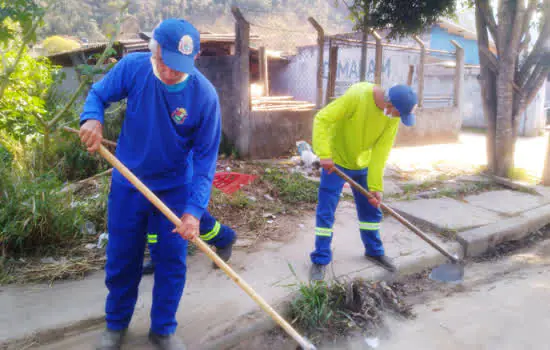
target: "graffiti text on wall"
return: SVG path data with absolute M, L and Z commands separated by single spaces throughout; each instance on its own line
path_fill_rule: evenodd
M 343 81 L 354 82 L 360 80 L 360 59 L 354 59 L 346 58 L 344 59 L 338 60 L 337 73 L 337 81 Z M 366 79 L 371 81 L 374 80 L 375 68 L 375 60 L 371 59 L 369 62 L 368 67 L 366 74 Z M 387 58 L 383 63 L 382 68 L 382 74 L 386 76 L 386 77 L 390 77 L 391 73 L 391 59 Z M 324 63 L 324 78 L 328 80 L 328 70 L 329 72 L 328 60 L 325 60 Z

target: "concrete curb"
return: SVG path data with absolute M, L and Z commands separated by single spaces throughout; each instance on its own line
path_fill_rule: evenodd
M 459 242 L 463 247 L 464 251 L 466 257 L 473 257 L 481 255 L 490 249 L 504 242 L 518 240 L 527 236 L 532 232 L 537 230 L 545 226 L 550 223 L 550 205 L 545 205 L 535 209 L 529 210 L 516 217 L 505 219 L 495 223 L 458 233 L 457 238 Z
M 209 330 L 208 336 L 200 340 L 198 344 L 189 344 L 190 348 L 210 350 L 217 350 L 226 349 L 239 344 L 243 340 L 279 327 L 266 313 L 259 309 L 253 312 L 240 316 L 230 322 L 216 326 Z M 10 339 L 0 343 L 0 350 L 13 350 L 27 347 L 31 344 L 52 345 L 74 335 L 100 329 L 104 324 L 104 314 L 64 325 L 56 326 L 46 329 L 39 330 L 21 337 Z M 398 274 L 392 274 L 382 270 L 374 276 L 371 280 L 384 280 L 390 282 L 397 281 L 410 275 L 424 271 L 445 262 L 445 257 L 439 253 L 409 260 L 399 266 Z M 290 293 L 284 297 L 270 304 L 289 322 L 287 311 L 290 303 L 296 294 Z M 337 276 L 338 279 L 359 277 L 363 269 Z M 451 251 L 461 253 L 462 247 L 458 244 L 449 248 Z M 333 275 L 328 273 L 327 278 L 331 281 L 335 279 Z

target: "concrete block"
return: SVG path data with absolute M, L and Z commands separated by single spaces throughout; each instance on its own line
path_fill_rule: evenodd
M 401 201 L 392 203 L 392 207 L 412 219 L 420 221 L 441 230 L 449 229 L 458 231 L 489 224 L 501 220 L 500 216 L 493 212 L 483 209 L 449 198 L 439 198 L 437 199 L 425 199 L 409 201 Z
M 478 207 L 497 212 L 508 215 L 516 215 L 522 212 L 536 208 L 549 202 L 541 196 L 537 196 L 525 193 L 508 190 L 502 190 L 500 191 L 493 191 L 465 197 L 465 199 L 468 203 Z
M 506 241 L 515 240 L 519 239 L 527 235 L 529 231 L 528 227 L 525 223 L 525 218 L 521 217 L 516 217 L 514 218 L 506 219 L 489 225 L 458 233 L 457 238 L 464 248 L 465 256 L 471 257 L 480 255 L 495 246 Z
M 457 181 L 463 182 L 478 183 L 489 183 L 493 180 L 485 176 L 477 175 L 463 175 L 465 176 L 460 176 L 455 179 Z
M 465 255 L 469 257 L 480 255 L 499 244 L 504 242 L 518 240 L 524 238 L 532 232 L 537 230 L 550 223 L 550 204 L 542 207 L 525 212 L 520 216 L 504 220 L 482 227 L 462 232 L 457 235 L 458 240 L 463 246 Z
M 527 219 L 527 223 L 531 231 L 537 230 L 541 228 L 550 223 L 550 205 L 545 205 L 538 208 L 531 210 L 527 211 L 521 215 Z

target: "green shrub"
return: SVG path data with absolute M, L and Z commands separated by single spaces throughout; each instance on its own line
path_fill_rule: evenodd
M 111 166 L 100 155 L 94 154 L 90 154 L 83 146 L 77 136 L 69 136 L 69 138 L 59 138 L 56 140 L 55 151 L 55 157 L 57 160 L 57 164 L 56 168 L 59 178 L 64 181 L 76 181 L 88 178 L 101 172 L 106 170 Z
M 11 164 L 13 160 L 13 155 L 9 151 L 4 145 L 0 144 L 0 174 L 2 174 L 6 170 L 11 168 Z
M 82 218 L 86 221 L 92 222 L 95 226 L 97 233 L 105 232 L 107 229 L 107 208 L 109 189 L 109 179 L 105 177 L 101 179 L 99 191 L 95 194 L 90 196 L 87 196 L 76 202 L 80 211 Z
M 68 192 L 60 193 L 61 183 L 53 174 L 46 174 L 33 179 L 28 176 L 17 176 L 12 173 L 5 173 L 0 179 L 1 192 L 0 197 L 0 240 L 8 254 L 28 254 L 44 252 L 56 247 L 64 246 L 80 234 L 80 228 L 83 222 L 79 209 L 72 205 L 72 197 Z

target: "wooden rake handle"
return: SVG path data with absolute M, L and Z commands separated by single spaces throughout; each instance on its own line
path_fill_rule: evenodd
M 304 338 L 258 294 L 227 264 L 203 241 L 198 236 L 191 241 L 212 260 L 267 313 L 304 349 L 309 350 L 317 349 L 314 345 Z M 123 164 L 101 144 L 98 153 L 103 157 L 129 181 L 156 207 L 177 227 L 182 224 L 180 218 L 176 215 L 150 190 Z
M 442 254 L 448 258 L 454 263 L 458 263 L 460 261 L 458 259 L 429 237 L 414 225 L 396 212 L 394 210 L 383 203 L 381 203 L 381 208 L 386 211 L 395 218 L 401 223 L 408 228 Z M 367 198 L 372 199 L 373 197 L 368 191 L 348 176 L 342 171 L 338 168 L 334 166 L 334 172 L 338 174 L 342 178 Z
M 102 142 L 103 144 L 108 145 L 113 147 L 117 147 L 117 143 L 109 140 L 107 139 L 103 139 Z M 79 131 L 75 129 L 65 126 L 62 129 L 68 132 L 79 134 Z

